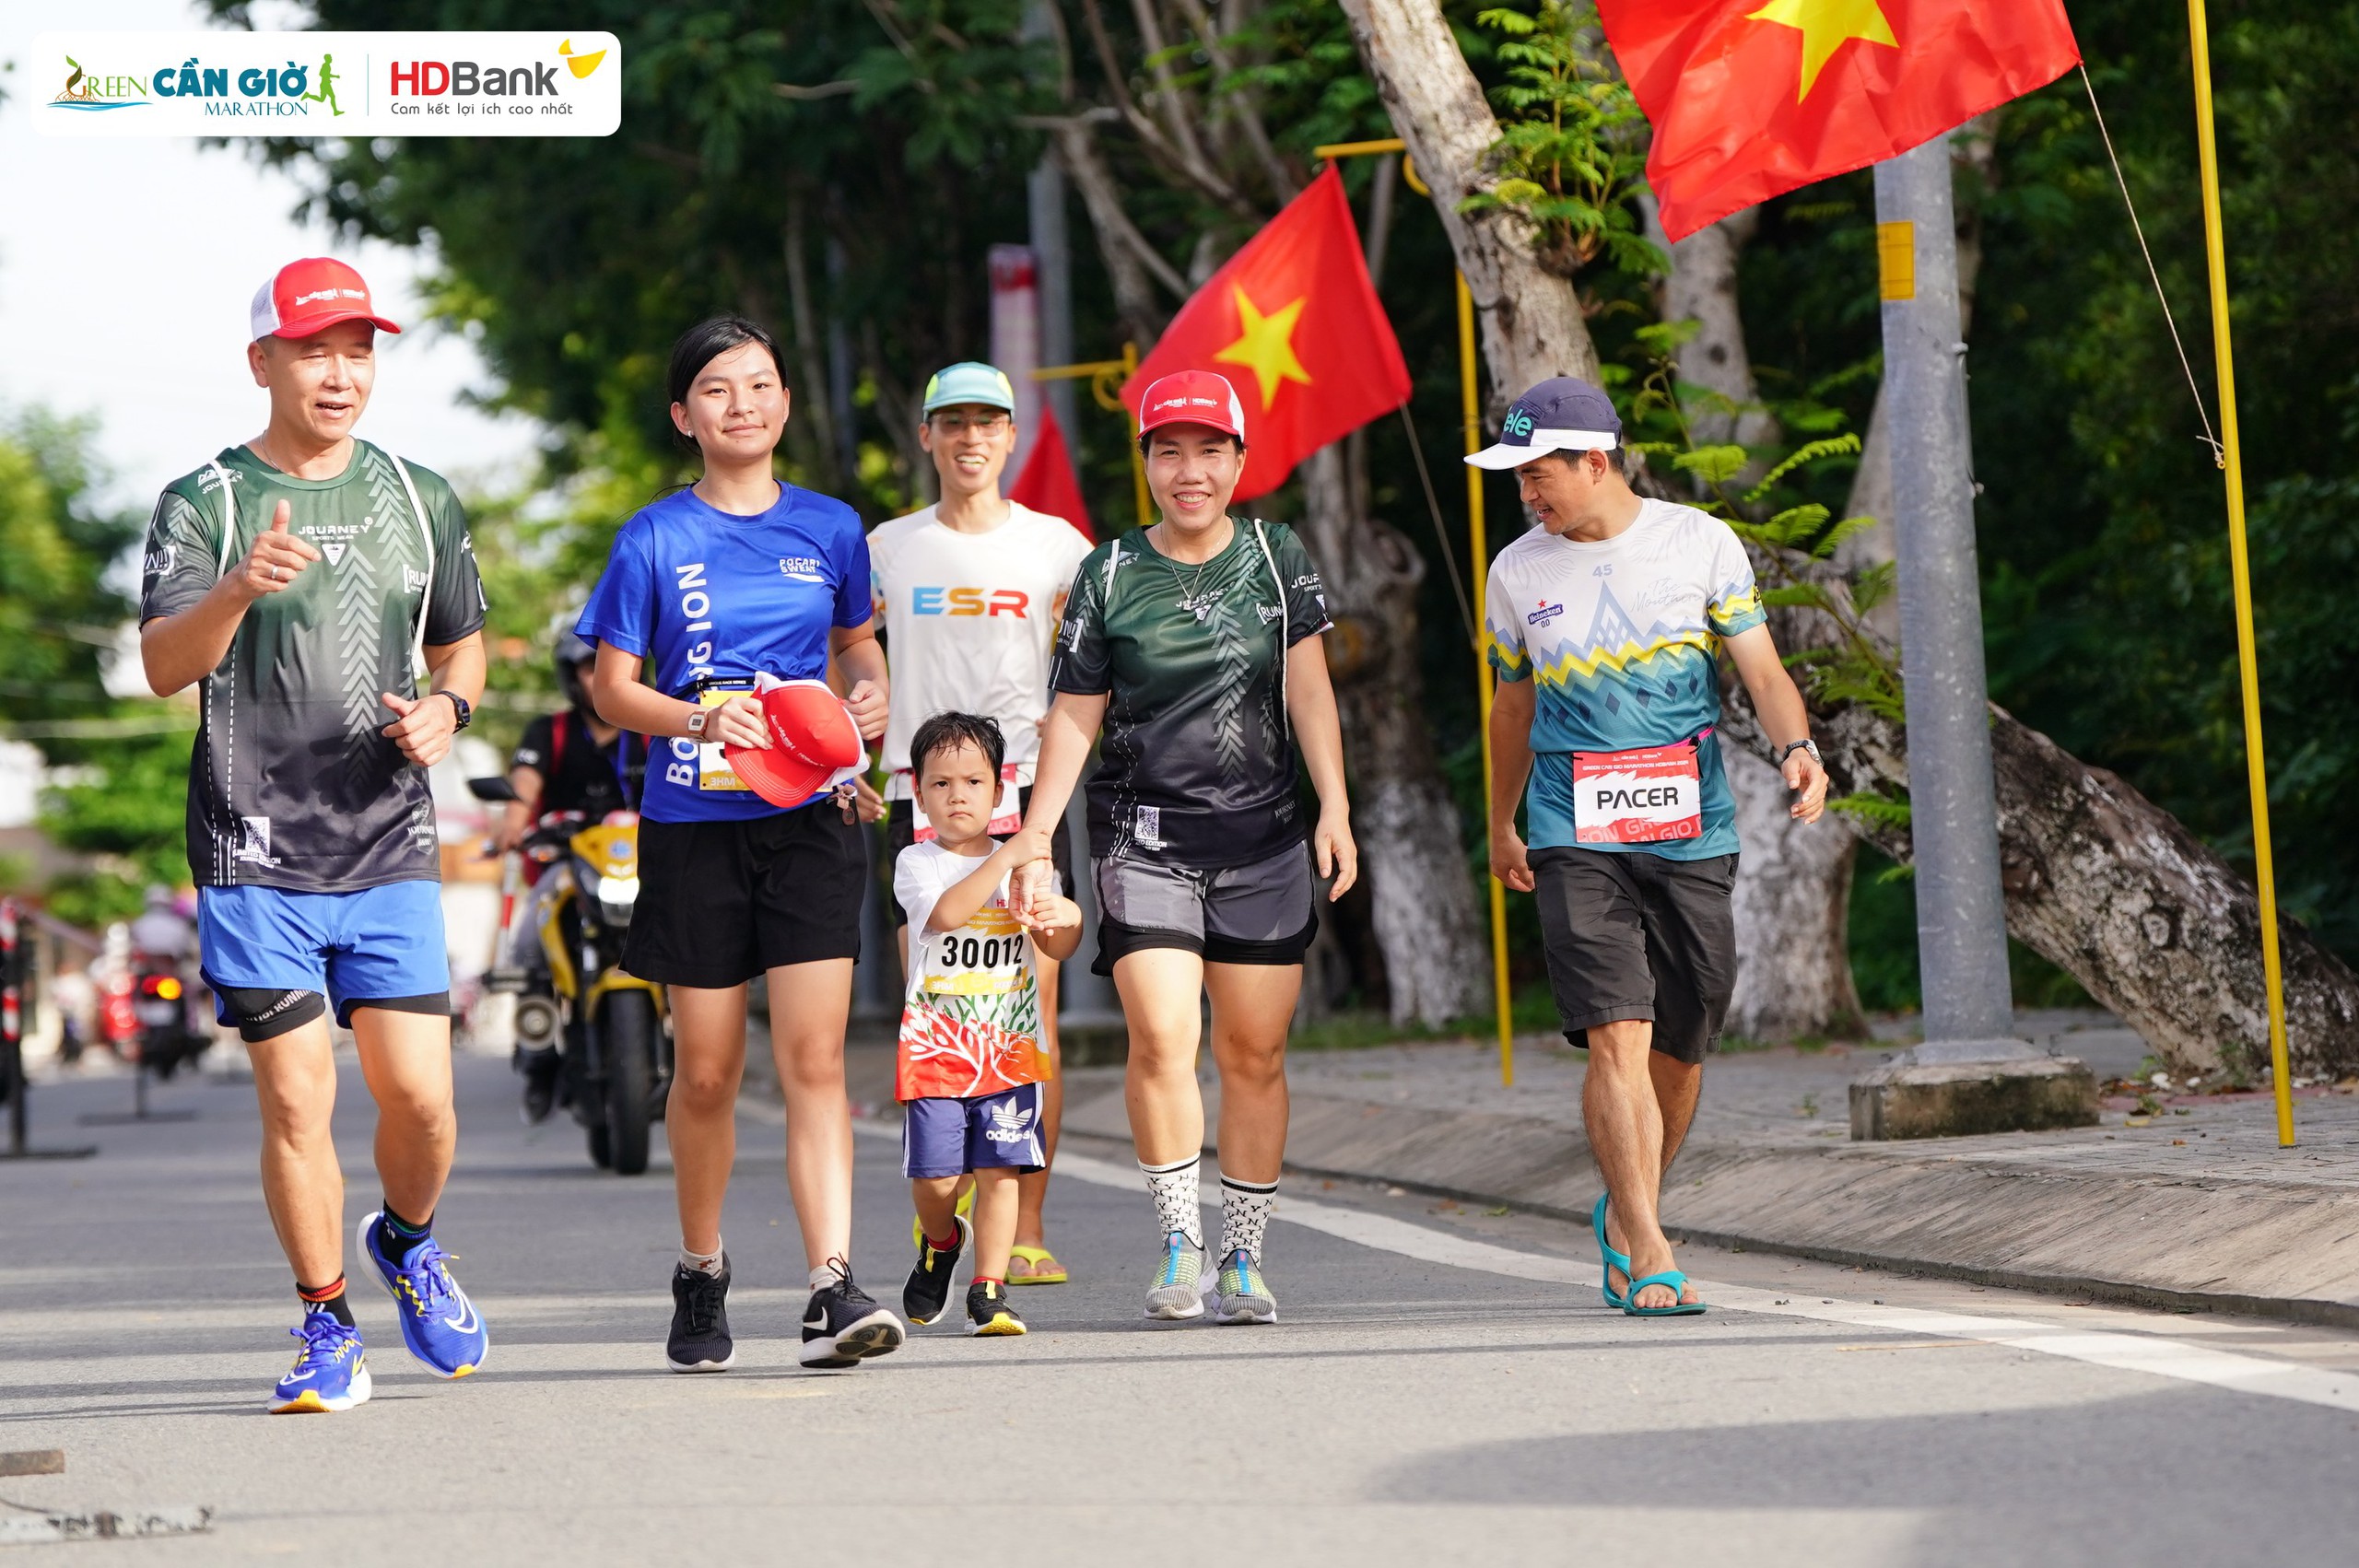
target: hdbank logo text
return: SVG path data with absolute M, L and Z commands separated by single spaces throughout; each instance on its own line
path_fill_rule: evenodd
M 27 95 L 38 128 L 58 135 L 231 136 L 608 135 L 619 128 L 623 62 L 618 40 L 607 32 L 281 32 L 114 33 L 76 31 L 41 34 L 28 63 L 56 73 L 48 95 Z

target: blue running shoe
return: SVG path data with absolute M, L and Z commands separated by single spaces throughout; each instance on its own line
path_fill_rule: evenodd
M 390 1258 L 375 1245 L 381 1213 L 373 1211 L 359 1222 L 358 1250 L 370 1262 L 379 1280 L 394 1301 L 405 1344 L 411 1355 L 440 1377 L 460 1379 L 480 1369 L 487 1357 L 488 1334 L 477 1310 L 449 1272 L 445 1253 L 430 1235 L 421 1238 L 400 1261 Z
M 288 1374 L 279 1382 L 267 1408 L 271 1413 L 329 1412 L 346 1410 L 370 1398 L 372 1388 L 358 1330 L 343 1325 L 329 1312 L 308 1313 L 302 1325 L 288 1331 L 300 1340 L 300 1349 Z

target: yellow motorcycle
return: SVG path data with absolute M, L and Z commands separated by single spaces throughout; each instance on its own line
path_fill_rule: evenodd
M 673 1071 L 673 1044 L 663 989 L 620 968 L 621 950 L 640 887 L 636 813 L 614 811 L 593 824 L 580 811 L 546 813 L 526 836 L 519 854 L 541 866 L 541 877 L 560 879 L 536 905 L 542 912 L 539 938 L 546 972 L 545 990 L 528 982 L 518 1000 L 517 1035 L 527 1047 L 555 1044 L 559 1051 L 557 1098 L 585 1129 L 593 1162 L 619 1175 L 641 1175 L 648 1167 L 651 1123 L 662 1118 Z M 470 779 L 469 790 L 479 800 L 500 802 L 517 798 L 507 778 Z

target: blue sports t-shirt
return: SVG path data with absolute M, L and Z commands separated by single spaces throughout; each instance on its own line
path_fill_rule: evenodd
M 841 501 L 783 484 L 777 503 L 758 516 L 721 512 L 687 488 L 652 502 L 627 521 L 576 627 L 579 635 L 654 661 L 653 686 L 668 695 L 695 701 L 700 686 L 747 689 L 757 673 L 783 679 L 826 679 L 831 628 L 857 628 L 871 619 L 869 552 L 858 516 Z M 675 737 L 657 741 L 648 762 L 641 813 L 660 822 L 749 820 L 781 811 L 747 789 L 708 787 L 727 778 L 717 746 Z
M 1491 567 L 1485 600 L 1487 656 L 1502 681 L 1538 680 L 1531 737 L 1533 763 L 1527 799 L 1530 848 L 1579 847 L 1607 852 L 1646 852 L 1678 860 L 1737 853 L 1734 807 L 1717 743 L 1707 743 L 1721 715 L 1716 661 L 1721 642 L 1765 623 L 1766 614 L 1745 548 L 1728 524 L 1696 509 L 1648 498 L 1629 529 L 1606 541 L 1580 541 L 1532 528 L 1503 549 Z M 1585 837 L 1577 819 L 1577 758 L 1610 756 L 1637 748 L 1684 748 L 1692 743 L 1700 818 L 1695 836 L 1622 842 Z

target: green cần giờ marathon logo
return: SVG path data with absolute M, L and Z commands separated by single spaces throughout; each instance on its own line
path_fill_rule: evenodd
M 338 78 L 331 52 L 311 67 L 289 59 L 283 66 L 231 68 L 207 64 L 193 54 L 176 67 L 163 66 L 144 76 L 127 73 L 105 76 L 87 71 L 72 55 L 65 56 L 70 72 L 66 83 L 51 106 L 85 111 L 147 106 L 159 99 L 201 100 L 206 114 L 218 117 L 309 117 L 316 104 L 336 119 L 345 114 L 334 91 Z

